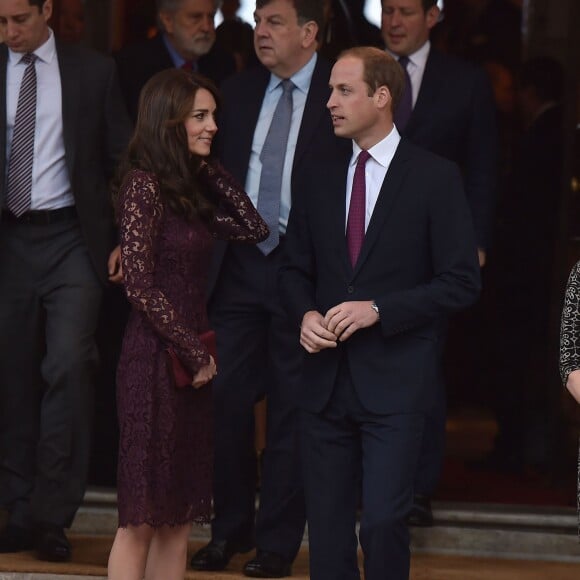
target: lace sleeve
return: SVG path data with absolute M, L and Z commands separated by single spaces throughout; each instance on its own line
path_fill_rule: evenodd
M 211 164 L 204 163 L 200 171 L 200 179 L 204 186 L 208 188 L 210 195 L 218 204 L 216 215 L 213 223 L 210 228 L 214 237 L 224 239 L 250 243 L 255 243 L 265 240 L 269 234 L 268 228 L 243 189 L 239 186 L 231 175 L 219 164 L 215 162 Z
M 568 376 L 571 372 L 580 368 L 580 261 L 573 268 L 569 277 L 565 295 L 561 321 L 560 346 L 560 372 L 563 383 L 566 384 Z
M 121 255 L 124 283 L 126 294 L 132 305 L 146 315 L 165 342 L 174 346 L 181 360 L 193 373 L 209 363 L 209 355 L 195 333 L 183 325 L 178 315 L 164 293 L 155 284 L 155 250 L 164 208 L 159 196 L 158 185 L 152 176 L 135 170 L 126 179 L 121 191 L 120 200 L 120 221 Z

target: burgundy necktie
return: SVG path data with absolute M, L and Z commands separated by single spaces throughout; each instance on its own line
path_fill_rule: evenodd
M 410 61 L 407 56 L 401 56 L 398 61 L 403 70 L 405 78 L 405 83 L 402 95 L 394 114 L 394 121 L 398 131 L 402 134 L 403 131 L 408 122 L 412 112 L 412 88 L 410 76 L 407 68 Z
M 354 267 L 357 261 L 363 242 L 365 234 L 366 198 L 366 191 L 365 168 L 367 160 L 371 157 L 368 151 L 362 150 L 359 154 L 353 180 L 349 209 L 346 232 L 347 245 L 352 266 Z

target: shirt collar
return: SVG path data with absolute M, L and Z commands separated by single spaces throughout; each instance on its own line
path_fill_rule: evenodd
M 53 31 L 49 27 L 49 38 L 39 47 L 32 52 L 39 60 L 49 64 L 56 58 L 56 48 L 55 39 Z M 9 60 L 11 66 L 18 64 L 24 55 L 24 53 L 16 52 L 9 49 Z
M 415 66 L 424 69 L 426 65 L 427 60 L 430 50 L 430 42 L 428 39 L 427 42 L 421 46 L 421 48 L 412 54 L 408 55 L 409 62 Z M 387 52 L 394 58 L 398 60 L 399 56 L 387 49 Z
M 380 141 L 368 150 L 371 158 L 384 167 L 387 168 L 397 148 L 401 138 L 394 124 L 390 133 Z M 353 140 L 353 155 L 350 164 L 351 166 L 356 164 L 359 155 L 362 150 Z
M 317 59 L 317 53 L 314 53 L 310 60 L 298 71 L 293 75 L 290 78 L 298 90 L 306 94 L 308 93 Z M 269 93 L 276 89 L 284 79 L 279 77 L 273 73 L 271 73 L 267 91 Z
M 175 67 L 176 68 L 181 68 L 186 61 L 174 48 L 166 33 L 162 33 L 162 38 L 165 45 L 169 53 Z

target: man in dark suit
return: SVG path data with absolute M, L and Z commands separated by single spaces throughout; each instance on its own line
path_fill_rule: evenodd
M 102 290 L 107 281 L 107 261 L 112 274 L 115 266 L 109 255 L 115 243 L 107 181 L 132 132 L 123 103 L 113 61 L 85 48 L 58 43 L 47 24 L 52 11 L 52 0 L 0 0 L 0 35 L 6 43 L 0 46 L 0 77 L 4 81 L 0 97 L 0 426 L 0 503 L 9 513 L 8 525 L 0 534 L 0 552 L 18 551 L 36 547 L 40 559 L 63 560 L 70 558 L 70 546 L 62 529 L 70 526 L 84 495 L 90 452 L 94 378 L 98 361 L 94 338 Z
M 155 73 L 168 68 L 183 67 L 205 75 L 218 85 L 226 78 L 236 72 L 235 58 L 216 47 L 214 22 L 216 11 L 220 4 L 220 0 L 157 0 L 158 21 L 161 31 L 153 38 L 141 43 L 126 47 L 115 54 L 121 86 L 131 118 L 136 119 L 139 95 L 143 86 Z
M 297 327 L 289 321 L 279 299 L 276 282 L 289 210 L 296 191 L 293 184 L 315 157 L 334 158 L 345 144 L 335 138 L 325 105 L 328 95 L 329 64 L 316 54 L 317 38 L 322 19 L 322 0 L 258 0 L 256 7 L 255 49 L 263 66 L 244 72 L 223 84 L 223 101 L 215 150 L 225 166 L 244 187 L 260 211 L 265 198 L 270 195 L 278 207 L 271 214 L 270 232 L 277 238 L 270 250 L 233 244 L 218 247 L 215 253 L 209 315 L 217 334 L 219 371 L 213 382 L 215 421 L 214 516 L 211 543 L 192 557 L 191 565 L 198 570 L 224 569 L 233 553 L 257 547 L 257 558 L 245 564 L 245 575 L 260 577 L 279 577 L 287 575 L 301 543 L 305 521 L 303 491 L 297 458 L 296 391 L 301 358 Z M 281 114 L 276 112 L 282 100 L 284 83 L 293 86 L 291 113 L 286 138 L 278 140 L 281 165 L 268 177 L 282 177 L 277 185 L 267 184 L 266 169 L 271 170 L 273 162 L 261 163 L 268 136 Z M 267 404 L 266 447 L 262 457 L 259 512 L 255 514 L 256 472 L 257 464 L 254 442 L 254 405 L 265 393 Z
M 479 295 L 479 268 L 471 219 L 456 166 L 401 139 L 391 119 L 403 82 L 401 70 L 394 59 L 378 48 L 361 47 L 344 52 L 331 71 L 329 107 L 336 135 L 353 139 L 353 157 L 318 164 L 297 186 L 286 238 L 285 259 L 280 271 L 279 289 L 295 323 L 301 327 L 300 342 L 306 351 L 300 382 L 302 456 L 309 532 L 311 579 L 359 579 L 355 526 L 359 492 L 362 487 L 362 508 L 359 537 L 364 555 L 365 580 L 405 580 L 409 574 L 409 535 L 405 520 L 412 503 L 413 480 L 422 440 L 424 415 L 433 387 L 432 374 L 438 360 L 440 327 L 449 314 L 470 305 Z
M 498 148 L 495 109 L 491 89 L 484 70 L 454 57 L 440 53 L 430 45 L 429 35 L 440 15 L 436 0 L 382 0 L 382 33 L 388 51 L 406 65 L 411 91 L 408 95 L 410 116 L 404 119 L 398 114 L 394 117 L 398 130 L 415 144 L 457 163 L 462 171 L 465 191 L 474 223 L 478 244 L 480 265 L 484 266 L 491 236 L 497 174 Z M 445 391 L 440 369 L 436 372 L 438 388 L 434 394 L 432 410 L 427 417 L 423 449 L 415 483 L 416 499 L 411 517 L 412 523 L 429 526 L 432 522 L 430 499 L 438 482 L 444 458 L 446 402 Z

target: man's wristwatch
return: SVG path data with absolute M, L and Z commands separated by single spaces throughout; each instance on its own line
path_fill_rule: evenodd
M 371 308 L 376 312 L 378 319 L 379 321 L 380 319 L 380 314 L 379 309 L 375 301 L 372 301 Z

